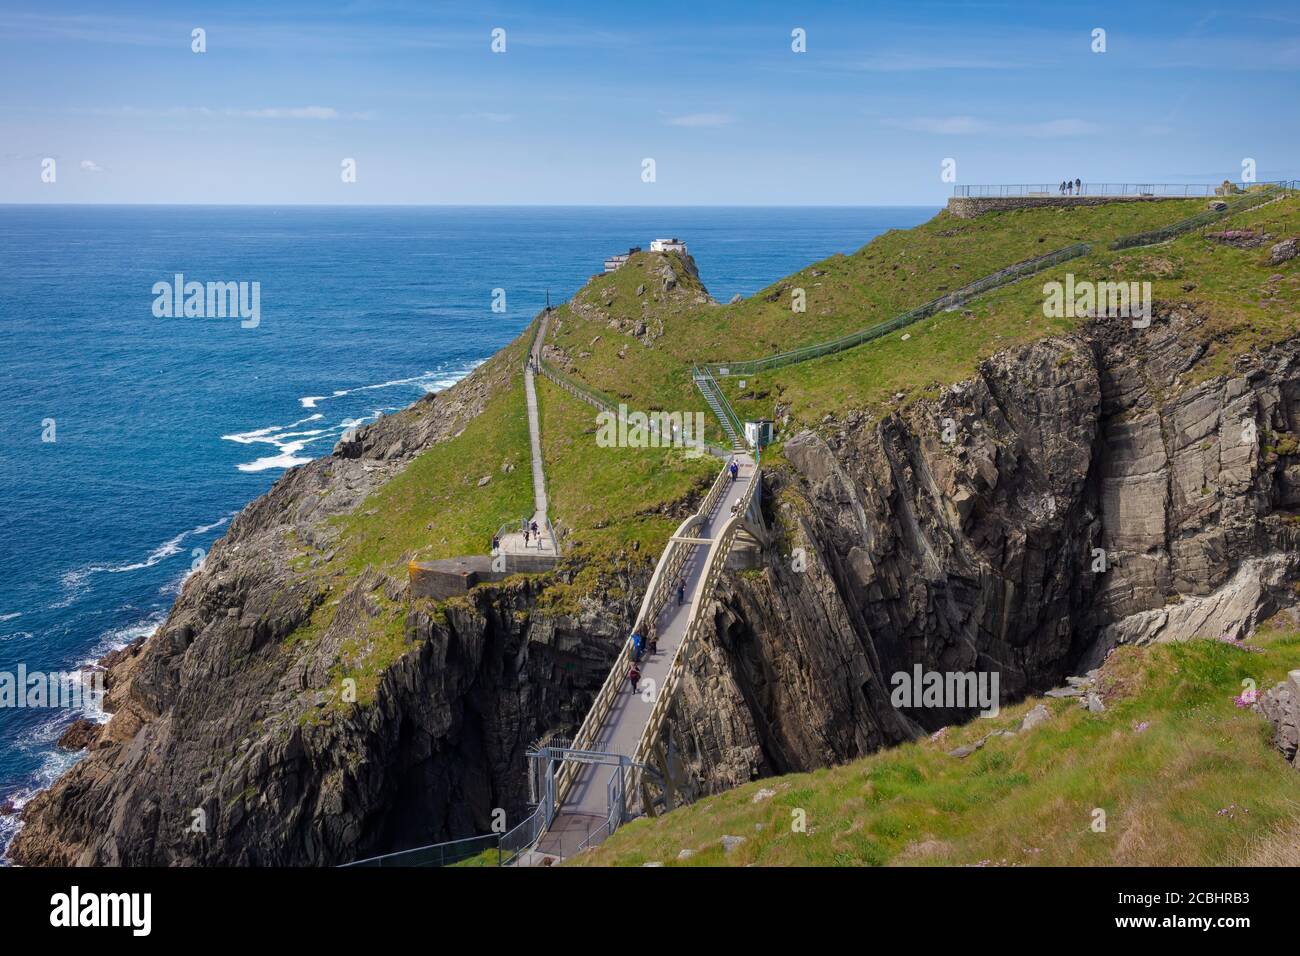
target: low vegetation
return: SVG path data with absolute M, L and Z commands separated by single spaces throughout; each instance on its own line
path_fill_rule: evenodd
M 1300 634 L 1265 630 L 1241 646 L 1210 640 L 1115 650 L 1098 680 L 1106 710 L 1092 714 L 1072 699 L 1029 700 L 984 719 L 838 767 L 767 779 L 699 801 L 654 820 L 642 819 L 624 826 L 597 850 L 573 859 L 572 865 L 881 865 L 1300 865 L 1300 798 L 1295 771 L 1270 744 L 1272 728 L 1259 714 L 1237 702 L 1248 679 L 1264 691 L 1300 665 Z M 949 753 L 996 730 L 1018 731 L 1012 736 L 995 736 L 965 759 Z M 1026 731 L 1018 730 L 1026 713 L 1042 703 L 1051 718 Z M 723 836 L 744 837 L 740 842 L 727 852 Z
M 1196 332 L 1207 346 L 1207 354 L 1185 379 L 1186 384 L 1226 372 L 1237 355 L 1295 334 L 1300 313 L 1300 277 L 1295 260 L 1279 265 L 1269 265 L 1269 244 L 1244 249 L 1208 238 L 1205 234 L 1240 228 L 1280 238 L 1300 235 L 1300 198 L 1292 196 L 1156 246 L 1113 252 L 1098 241 L 1090 255 L 1061 264 L 1038 275 L 991 292 L 954 311 L 940 313 L 876 341 L 842 353 L 762 373 L 744 380 L 733 378 L 720 380 L 731 402 L 742 417 L 771 417 L 778 405 L 797 423 L 814 424 L 826 415 L 850 408 L 882 409 L 896 402 L 935 396 L 945 385 L 973 376 L 980 362 L 997 351 L 1075 329 L 1084 318 L 1044 316 L 1044 284 L 1073 275 L 1076 281 L 1150 281 L 1153 300 L 1211 316 Z

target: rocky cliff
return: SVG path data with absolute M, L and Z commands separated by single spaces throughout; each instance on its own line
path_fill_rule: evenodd
M 444 610 L 417 605 L 403 619 L 406 650 L 387 671 L 367 706 L 334 709 L 338 689 L 333 670 L 349 641 L 365 640 L 384 607 L 405 600 L 406 582 L 370 569 L 346 587 L 328 627 L 307 639 L 293 639 L 329 592 L 294 561 L 304 540 L 319 554 L 336 547 L 337 526 L 326 519 L 349 511 L 423 450 L 458 433 L 517 369 L 496 358 L 463 382 L 348 437 L 331 456 L 292 470 L 240 514 L 186 585 L 166 621 L 149 640 L 107 660 L 111 721 L 82 761 L 24 809 L 24 826 L 10 850 L 14 861 L 28 865 L 333 864 L 388 850 L 487 832 L 495 807 L 517 821 L 527 807 L 524 749 L 541 734 L 579 722 L 625 635 L 639 601 L 596 597 L 579 617 L 542 617 L 534 611 L 545 577 L 513 579 L 477 590 Z M 618 584 L 621 594 L 638 595 L 648 577 L 633 571 Z
M 763 503 L 774 540 L 760 569 L 728 573 L 711 607 L 717 632 L 696 654 L 672 711 L 674 739 L 698 788 L 715 791 L 757 777 L 838 763 L 972 715 L 968 708 L 898 710 L 890 704 L 890 674 L 909 669 L 998 672 L 1004 700 L 1049 688 L 1097 663 L 1114 643 L 1244 635 L 1260 619 L 1295 603 L 1300 492 L 1300 341 L 1248 355 L 1226 376 L 1201 379 L 1200 315 L 1166 306 L 1144 331 L 1114 320 L 992 357 L 973 379 L 879 417 L 852 411 L 794 435 L 767 469 Z M 331 514 L 343 514 L 430 444 L 456 434 L 511 372 L 496 360 L 459 385 L 362 431 L 328 458 L 292 471 L 235 521 L 154 637 L 112 664 L 109 729 L 70 773 L 29 805 L 12 856 L 27 864 L 321 864 L 486 831 L 497 806 L 515 820 L 526 804 L 524 749 L 545 731 L 578 723 L 631 622 L 648 574 L 634 569 L 575 617 L 550 617 L 537 602 L 546 578 L 517 579 L 481 588 L 448 610 L 416 605 L 402 622 L 408 650 L 388 669 L 369 705 L 339 712 L 328 707 L 331 668 L 344 643 L 364 633 L 384 605 L 404 600 L 404 583 L 370 570 L 348 587 L 328 628 L 310 640 L 289 640 L 324 598 L 320 585 L 291 566 L 297 540 L 328 551 Z
M 983 364 L 976 378 L 879 418 L 856 413 L 792 436 L 767 474 L 766 513 L 777 539 L 761 571 L 731 573 L 713 604 L 717 638 L 699 653 L 673 711 L 675 737 L 697 787 L 716 791 L 759 776 L 825 767 L 973 715 L 972 709 L 894 709 L 889 701 L 891 675 L 919 664 L 933 671 L 997 671 L 1005 700 L 1048 689 L 1097 664 L 1116 643 L 1246 636 L 1259 620 L 1296 604 L 1300 523 L 1300 341 L 1243 357 L 1230 375 L 1196 381 L 1208 347 L 1196 332 L 1204 319 L 1185 308 L 1166 305 L 1144 331 L 1117 320 L 1095 321 L 1077 333 L 999 354 Z

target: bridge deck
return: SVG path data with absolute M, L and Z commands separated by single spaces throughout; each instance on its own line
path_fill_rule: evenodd
M 608 818 L 608 781 L 616 769 L 608 765 L 586 764 L 581 766 L 567 797 L 537 848 L 540 852 L 565 857 L 573 855 L 588 835 L 602 826 Z M 653 680 L 656 691 L 662 687 L 673 658 L 686 633 L 690 606 L 703 581 L 708 545 L 693 545 L 682 571 L 685 584 L 685 601 L 679 606 L 674 596 L 666 603 L 657 620 L 658 648 L 654 655 L 643 655 L 641 665 L 642 681 Z M 632 691 L 625 680 L 623 690 L 612 706 L 591 747 L 595 750 L 632 756 L 650 715 L 653 702 Z M 698 532 L 700 538 L 712 540 L 731 516 L 731 506 L 742 497 L 753 475 L 755 462 L 748 454 L 736 454 L 735 460 L 739 467 L 738 477 L 725 492 Z M 637 796 L 628 794 L 629 803 Z

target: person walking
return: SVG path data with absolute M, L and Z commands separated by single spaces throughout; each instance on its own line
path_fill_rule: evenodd
M 525 544 L 525 548 L 527 548 L 529 543 L 530 530 L 526 526 L 523 530 L 523 536 Z
M 651 656 L 657 654 L 657 650 L 658 642 L 657 633 L 652 631 L 648 646 L 648 651 Z
M 677 593 L 677 604 L 680 606 L 684 604 L 685 594 L 685 586 L 684 581 L 680 581 Z
M 630 690 L 635 693 L 641 676 L 640 672 L 636 664 L 633 664 L 627 675 L 630 686 Z
M 1076 195 L 1082 195 L 1082 184 L 1080 178 L 1076 178 L 1075 183 L 1075 189 Z
M 537 543 L 538 550 L 541 550 L 541 537 L 539 531 L 539 527 L 536 521 L 531 522 L 531 532 Z
M 498 535 L 493 534 L 491 544 L 491 550 L 494 555 L 499 551 L 500 543 Z
M 732 484 L 734 483 L 738 476 L 739 469 L 737 464 L 734 459 L 730 462 L 729 469 Z
M 633 659 L 635 663 L 639 663 L 642 655 L 643 643 L 643 639 L 639 632 L 633 634 L 632 640 L 633 646 Z

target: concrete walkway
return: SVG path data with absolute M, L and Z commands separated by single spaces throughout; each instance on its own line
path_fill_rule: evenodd
M 541 442 L 539 411 L 533 368 L 539 363 L 543 343 L 547 333 L 550 316 L 548 311 L 543 317 L 525 368 L 525 388 L 530 437 L 530 451 L 534 498 L 534 511 L 530 520 L 538 526 L 542 541 L 530 536 L 526 545 L 522 532 L 517 531 L 504 535 L 500 542 L 500 551 L 510 554 L 537 554 L 554 556 L 558 553 L 548 527 L 548 507 Z
M 607 783 L 616 769 L 608 765 L 584 764 L 580 769 L 563 805 L 537 847 L 539 853 L 564 857 L 572 856 L 588 836 L 605 824 L 608 817 Z M 653 624 L 658 635 L 658 653 L 643 656 L 640 666 L 643 691 L 651 680 L 656 693 L 662 688 L 673 658 L 686 633 L 690 605 L 703 584 L 708 545 L 692 545 L 682 571 L 685 588 L 685 600 L 680 606 L 674 597 L 668 601 Z M 589 749 L 633 756 L 652 709 L 654 697 L 645 701 L 640 692 L 632 692 L 625 678 L 622 689 Z M 725 491 L 699 531 L 698 537 L 712 540 L 731 517 L 731 508 L 744 494 L 754 474 L 755 460 L 744 453 L 733 456 L 739 467 L 739 476 Z M 639 799 L 639 795 L 628 794 L 629 804 Z M 593 845 L 601 841 L 603 834 L 592 841 Z

